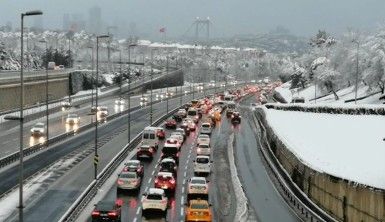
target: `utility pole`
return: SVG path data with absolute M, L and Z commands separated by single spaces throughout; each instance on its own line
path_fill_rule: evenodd
M 168 114 L 169 111 L 169 97 L 168 86 L 167 84 L 166 91 L 166 108 Z M 166 74 L 168 77 L 169 73 L 169 57 L 167 54 L 166 59 L 166 72 L 167 72 Z

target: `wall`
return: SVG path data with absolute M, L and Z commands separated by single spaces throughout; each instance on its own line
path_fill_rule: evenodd
M 265 115 L 264 110 L 260 109 L 255 113 L 265 127 L 268 141 L 273 152 L 293 181 L 311 200 L 336 219 L 340 221 L 365 222 L 374 222 L 385 221 L 385 191 L 371 187 L 366 186 L 329 175 L 325 173 L 316 171 L 303 164 L 286 146 L 276 135 L 265 119 Z

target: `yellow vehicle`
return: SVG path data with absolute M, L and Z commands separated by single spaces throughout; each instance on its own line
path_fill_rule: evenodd
M 221 115 L 219 111 L 215 111 L 214 113 L 214 117 L 215 121 L 221 121 Z
M 201 200 L 199 199 L 197 200 L 191 200 L 189 203 L 189 204 L 186 209 L 186 214 L 185 221 L 187 222 L 202 221 L 207 222 L 211 222 L 212 220 L 212 212 L 210 208 L 210 204 L 205 200 Z

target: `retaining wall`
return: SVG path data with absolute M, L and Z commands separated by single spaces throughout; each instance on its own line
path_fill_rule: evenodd
M 293 182 L 315 203 L 339 221 L 366 222 L 374 222 L 385 221 L 385 194 L 384 190 L 374 188 L 332 176 L 323 172 L 317 171 L 304 164 L 301 160 L 296 157 L 279 138 L 271 128 L 265 117 L 265 110 L 259 108 L 255 113 L 265 127 L 269 143 L 273 152 L 282 165 L 290 176 Z

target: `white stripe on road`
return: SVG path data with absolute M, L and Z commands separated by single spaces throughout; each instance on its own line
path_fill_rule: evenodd
M 186 187 L 182 187 L 182 194 L 184 194 L 185 188 Z
M 153 176 L 155 173 L 155 169 L 152 173 Z
M 137 212 L 136 210 L 136 215 L 139 215 L 141 208 L 142 207 L 138 207 Z
M 185 170 L 184 175 L 185 178 L 187 174 L 187 173 Z
M 181 199 L 181 206 L 185 205 L 184 204 L 184 196 L 182 196 Z
M 184 178 L 182 184 L 185 185 L 186 180 Z
M 152 178 L 149 178 L 148 183 L 149 185 L 151 182 Z

